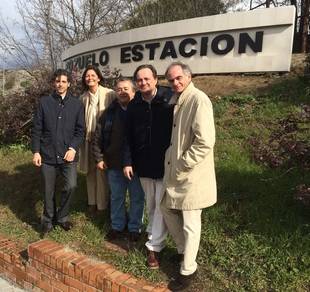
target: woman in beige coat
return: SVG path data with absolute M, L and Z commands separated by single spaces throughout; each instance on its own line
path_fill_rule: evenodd
M 85 132 L 86 134 L 84 143 L 81 147 L 80 166 L 81 171 L 86 172 L 87 191 L 88 197 L 89 213 L 94 214 L 98 211 L 104 210 L 108 207 L 109 199 L 108 200 L 109 190 L 105 171 L 105 166 L 101 169 L 96 168 L 96 164 L 92 152 L 91 145 L 97 122 L 103 112 L 111 103 L 115 99 L 115 94 L 113 90 L 103 87 L 101 84 L 103 77 L 99 69 L 95 66 L 89 64 L 82 75 L 82 83 L 86 91 L 82 94 L 81 99 L 85 107 Z

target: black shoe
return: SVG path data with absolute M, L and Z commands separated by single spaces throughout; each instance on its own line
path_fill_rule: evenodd
M 129 241 L 134 242 L 138 242 L 141 236 L 142 235 L 138 232 L 129 232 Z
M 53 229 L 53 225 L 51 224 L 45 224 L 45 223 L 41 225 L 41 231 L 43 235 L 45 235 L 52 231 Z
M 65 221 L 67 222 L 58 222 L 58 224 L 63 230 L 68 231 L 72 229 L 73 225 L 70 221 Z
M 169 281 L 168 288 L 172 291 L 184 291 L 188 288 L 189 288 L 196 276 L 197 272 L 195 271 L 193 274 L 189 275 L 185 275 L 179 274 L 176 279 L 170 282 Z
M 109 242 L 110 241 L 116 240 L 121 238 L 123 234 L 123 232 L 116 230 L 112 229 L 107 233 L 106 238 Z

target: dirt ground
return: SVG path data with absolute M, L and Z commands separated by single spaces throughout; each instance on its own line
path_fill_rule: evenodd
M 292 78 L 296 76 L 303 75 L 304 71 L 305 63 L 305 54 L 295 54 L 292 56 L 291 71 L 286 73 L 280 73 L 242 74 L 212 75 L 200 76 L 194 77 L 193 81 L 197 87 L 205 92 L 212 98 L 216 98 L 222 96 L 229 95 L 233 93 L 244 93 L 257 92 L 263 90 L 273 83 L 281 80 L 284 78 Z

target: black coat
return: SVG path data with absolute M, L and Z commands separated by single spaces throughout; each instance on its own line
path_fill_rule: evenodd
M 150 104 L 142 99 L 141 93 L 137 92 L 134 99 L 128 104 L 125 128 L 125 135 L 124 158 L 123 162 L 124 166 L 133 166 L 134 171 L 138 173 L 138 176 L 156 179 L 162 178 L 164 174 L 164 160 L 165 152 L 170 143 L 173 115 L 173 106 L 168 104 L 170 99 L 173 94 L 170 88 L 161 86 L 158 86 L 156 95 L 152 100 Z
M 33 119 L 32 140 L 32 153 L 39 152 L 42 158 L 42 163 L 53 164 L 60 164 L 66 162 L 62 159 L 70 146 L 76 150 L 75 161 L 78 161 L 78 153 L 79 147 L 83 140 L 84 134 L 84 107 L 81 101 L 77 98 L 69 94 L 62 100 L 61 96 L 55 93 L 51 95 L 42 97 L 40 100 L 38 107 Z

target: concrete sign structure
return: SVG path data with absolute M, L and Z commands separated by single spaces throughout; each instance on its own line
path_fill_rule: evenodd
M 102 71 L 107 72 L 118 68 L 123 76 L 131 76 L 137 66 L 147 63 L 155 65 L 159 75 L 163 75 L 168 65 L 173 61 L 180 61 L 189 64 L 195 74 L 214 73 L 247 72 L 282 71 L 289 71 L 290 67 L 294 28 L 295 6 L 282 7 L 265 9 L 258 9 L 254 11 L 240 12 L 195 18 L 144 27 L 103 36 L 98 38 L 83 42 L 68 49 L 63 53 L 63 61 L 67 69 L 71 71 L 83 71 L 88 64 L 98 65 Z

